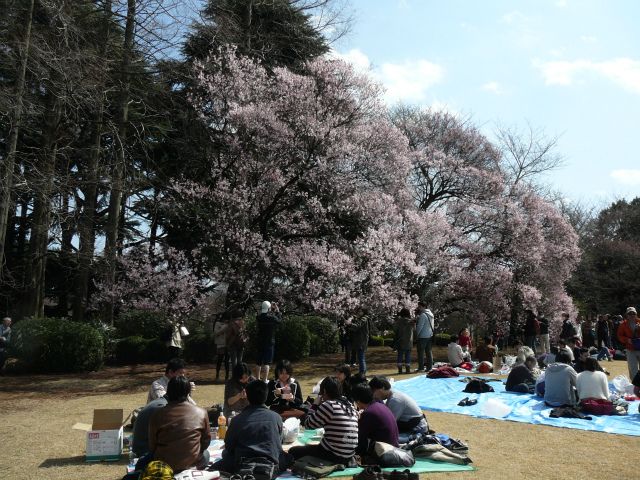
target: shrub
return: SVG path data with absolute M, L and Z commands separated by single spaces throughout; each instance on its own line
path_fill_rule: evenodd
M 157 338 L 153 339 L 147 340 L 144 351 L 144 357 L 145 361 L 156 363 L 159 362 L 164 362 L 168 360 L 169 354 L 169 350 L 165 342 Z
M 120 313 L 115 322 L 118 333 L 121 337 L 129 337 L 138 336 L 148 339 L 160 338 L 165 331 L 170 327 L 168 320 L 164 314 L 157 312 L 142 310 L 128 310 Z
M 51 373 L 76 372 L 97 370 L 103 365 L 104 351 L 103 338 L 98 330 L 84 323 L 75 322 L 62 318 L 43 318 L 41 319 L 28 319 L 17 322 L 12 329 L 12 341 L 10 345 L 10 353 L 26 366 L 28 370 L 36 372 Z
M 450 342 L 451 335 L 446 333 L 436 333 L 434 337 L 434 341 L 435 345 L 440 346 L 447 346 Z
M 380 336 L 370 336 L 369 340 L 368 345 L 374 347 L 379 346 L 383 346 L 385 345 L 385 341 L 384 337 Z M 392 342 L 388 342 L 389 345 Z
M 199 333 L 197 334 L 190 335 L 183 340 L 184 346 L 184 356 L 186 361 L 193 363 L 210 363 L 215 359 L 216 351 L 215 338 L 211 335 Z
M 150 341 L 140 336 L 132 336 L 121 339 L 116 345 L 115 351 L 116 353 L 116 358 L 119 363 L 126 364 L 132 364 L 143 363 L 147 360 L 146 355 L 148 345 Z
M 332 321 L 323 317 L 313 316 L 290 318 L 300 321 L 306 326 L 310 333 L 310 354 L 314 355 L 326 353 L 336 353 L 339 349 L 339 341 L 337 325 Z
M 287 359 L 291 361 L 296 361 L 309 356 L 310 350 L 310 333 L 305 324 L 300 322 L 296 317 L 291 317 L 283 320 L 276 332 L 276 359 Z

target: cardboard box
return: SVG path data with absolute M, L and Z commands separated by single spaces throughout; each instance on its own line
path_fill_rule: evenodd
M 86 462 L 103 461 L 115 461 L 121 458 L 123 446 L 123 409 L 94 409 L 92 428 L 87 434 L 86 447 Z

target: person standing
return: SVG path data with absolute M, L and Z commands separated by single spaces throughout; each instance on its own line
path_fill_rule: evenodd
M 395 346 L 397 350 L 397 366 L 399 375 L 403 373 L 403 365 L 407 374 L 411 373 L 411 352 L 413 344 L 413 332 L 415 323 L 411 317 L 410 311 L 406 308 L 402 308 L 397 317 L 394 326 L 394 334 Z
M 434 321 L 434 315 L 424 302 L 419 302 L 417 310 L 416 330 L 418 362 L 418 367 L 417 371 L 430 370 L 433 365 L 432 342 L 435 328 Z
M 231 320 L 228 325 L 225 335 L 226 347 L 229 358 L 230 368 L 233 369 L 237 365 L 242 363 L 245 345 L 247 340 L 244 317 L 244 313 L 240 310 L 234 310 L 231 315 Z
M 609 349 L 611 346 L 611 337 L 609 319 L 609 314 L 604 315 L 600 315 L 597 322 L 596 329 L 596 337 L 598 353 L 598 357 L 597 360 L 602 360 L 606 357 L 610 362 L 612 359 Z
M 533 311 L 527 309 L 526 314 L 527 317 L 525 322 L 524 331 L 525 345 L 533 350 L 535 355 L 536 347 L 535 343 L 536 337 L 539 333 L 539 323 Z
M 2 323 L 0 326 L 0 371 L 3 368 L 7 358 L 7 352 L 11 337 L 11 328 L 12 320 L 9 316 L 2 319 Z
M 571 322 L 569 314 L 565 312 L 562 315 L 563 321 L 561 329 L 560 338 L 566 342 L 576 336 L 576 329 L 575 325 Z
M 637 312 L 635 307 L 627 307 L 625 315 L 625 319 L 618 328 L 617 335 L 620 342 L 624 347 L 626 352 L 628 367 L 629 377 L 632 381 L 640 368 L 640 322 L 638 318 Z
M 257 317 L 256 321 L 257 325 L 257 354 L 256 379 L 268 382 L 268 377 L 271 363 L 273 362 L 275 346 L 275 334 L 277 325 L 281 322 L 282 318 L 279 308 L 275 302 L 263 301 L 261 307 L 261 312 Z
M 542 355 L 546 355 L 550 353 L 549 321 L 544 314 L 540 313 L 538 317 L 539 327 L 539 332 L 538 338 Z
M 228 328 L 228 323 L 224 317 L 222 317 L 215 322 L 213 332 L 217 358 L 216 359 L 216 371 L 215 382 L 219 381 L 220 377 L 220 371 L 223 363 L 224 363 L 225 377 L 225 382 L 229 377 L 229 359 L 226 344 L 226 332 Z
M 352 344 L 353 349 L 356 351 L 359 368 L 359 373 L 366 374 L 367 370 L 365 354 L 368 346 L 370 327 L 369 323 L 370 321 L 367 311 L 363 308 L 361 308 L 356 319 L 353 322 L 354 326 Z

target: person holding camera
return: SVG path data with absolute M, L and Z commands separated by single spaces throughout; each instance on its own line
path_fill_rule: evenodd
M 261 312 L 257 317 L 256 321 L 257 327 L 257 336 L 256 340 L 257 350 L 257 354 L 256 358 L 257 362 L 255 378 L 259 380 L 268 381 L 269 369 L 274 357 L 275 343 L 275 333 L 277 325 L 281 322 L 282 318 L 279 308 L 275 302 L 263 301 L 261 307 Z

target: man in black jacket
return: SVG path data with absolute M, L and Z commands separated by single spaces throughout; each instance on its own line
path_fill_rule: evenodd
M 275 344 L 275 332 L 277 325 L 281 322 L 282 317 L 278 307 L 275 303 L 264 301 L 261 306 L 261 313 L 256 317 L 257 329 L 257 335 L 256 339 L 257 349 L 257 353 L 256 357 L 257 363 L 255 375 L 255 379 L 268 381 L 270 365 L 273 361 Z
M 282 440 L 283 424 L 280 416 L 265 406 L 268 390 L 267 384 L 260 380 L 254 380 L 247 385 L 246 393 L 249 405 L 231 421 L 225 438 L 225 447 L 222 453 L 222 459 L 214 464 L 215 469 L 230 473 L 242 471 L 248 468 L 255 468 L 272 472 L 266 476 L 276 477 L 278 473 L 287 469 L 292 462 L 292 457 L 282 451 Z M 251 473 L 258 478 L 256 472 Z

